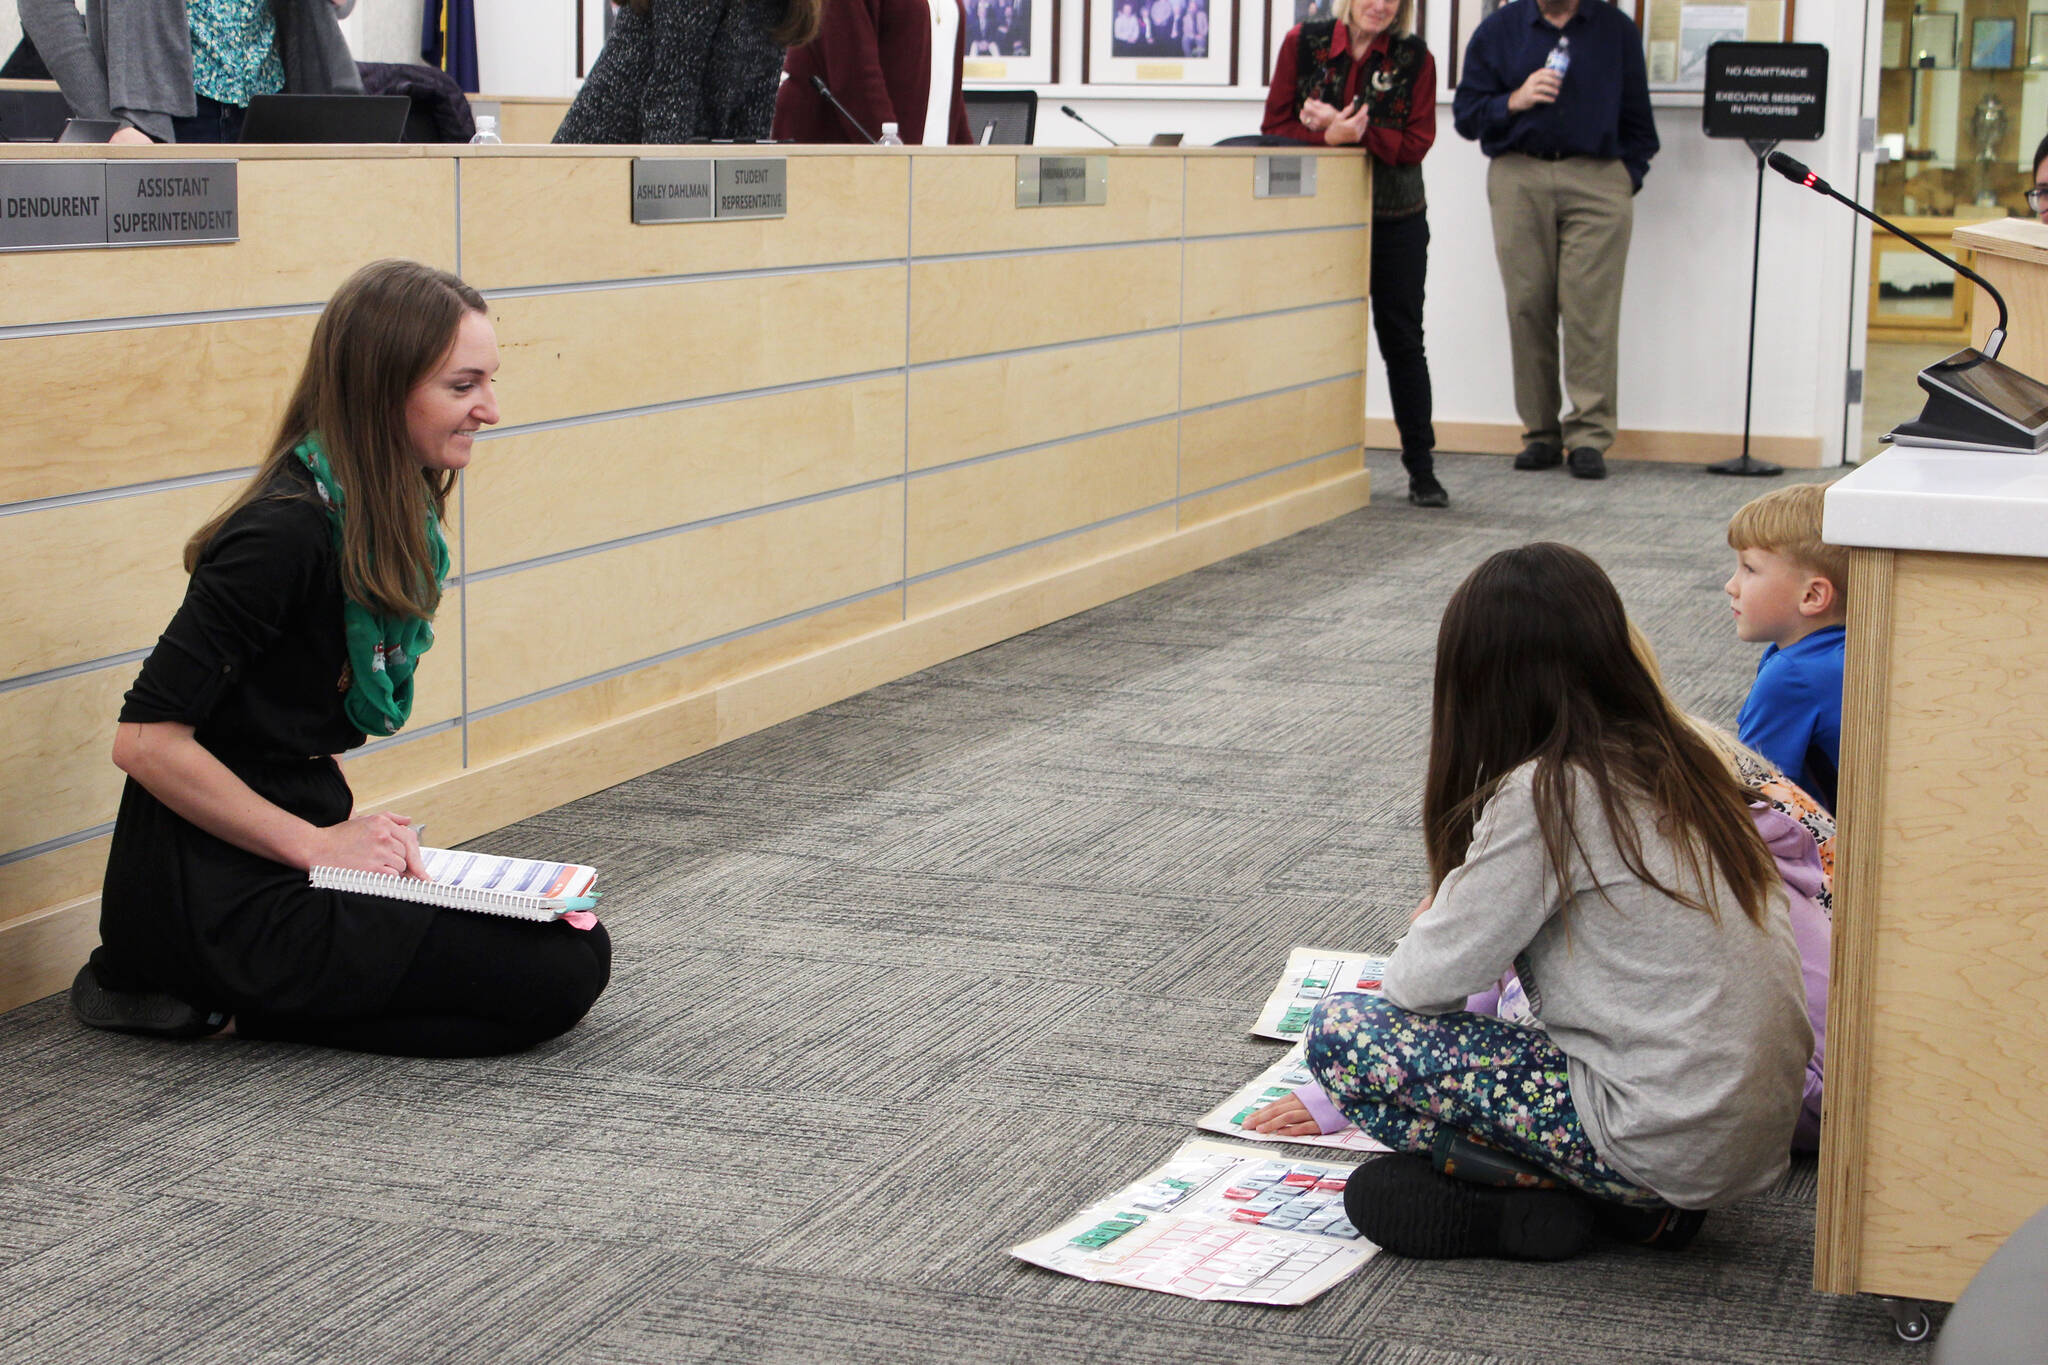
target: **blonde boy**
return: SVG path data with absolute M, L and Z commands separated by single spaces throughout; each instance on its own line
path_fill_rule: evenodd
M 1823 485 L 1805 484 L 1780 488 L 1743 506 L 1730 521 L 1726 539 L 1737 554 L 1737 567 L 1726 584 L 1740 640 L 1767 644 L 1738 722 L 1741 742 L 1765 757 L 1831 812 L 1835 806 L 1839 755 L 1848 551 L 1821 542 Z

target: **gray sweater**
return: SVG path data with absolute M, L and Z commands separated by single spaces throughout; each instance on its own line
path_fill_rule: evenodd
M 1658 894 L 1625 869 L 1589 783 L 1581 783 L 1576 817 L 1585 855 L 1574 861 L 1569 895 L 1560 897 L 1549 872 L 1532 798 L 1529 766 L 1512 772 L 1481 814 L 1465 862 L 1445 879 L 1431 908 L 1414 923 L 1384 972 L 1384 996 L 1403 1008 L 1432 1015 L 1454 1011 L 1514 965 L 1535 1012 L 1567 1059 L 1570 1092 L 1594 1148 L 1616 1171 L 1681 1208 L 1717 1207 L 1766 1189 L 1784 1174 L 1812 1046 L 1797 947 L 1782 894 L 1774 894 L 1761 927 L 1751 923 L 1718 882 L 1707 903 L 1724 906 L 1717 919 Z M 1646 866 L 1668 886 L 1687 884 L 1647 814 L 1637 815 Z
M 552 141 L 559 144 L 667 144 L 716 139 L 757 140 L 769 137 L 785 50 L 769 31 L 784 20 L 785 0 L 656 0 L 647 16 L 629 6 L 619 11 L 614 29 Z
M 76 117 L 121 120 L 162 142 L 173 140 L 172 119 L 196 112 L 187 0 L 89 0 L 82 17 L 71 0 L 16 0 L 24 30 L 42 56 Z M 361 82 L 338 21 L 353 9 L 356 0 L 271 0 L 288 93 L 362 93 Z

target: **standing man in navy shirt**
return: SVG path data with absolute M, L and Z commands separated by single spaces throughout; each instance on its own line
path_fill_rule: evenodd
M 1490 160 L 1488 190 L 1498 260 L 1507 301 L 1517 411 L 1526 432 L 1516 469 L 1547 470 L 1566 460 L 1578 479 L 1605 478 L 1605 454 L 1616 437 L 1620 302 L 1633 218 L 1632 201 L 1659 146 L 1652 115 L 1641 36 L 1633 21 L 1605 0 L 1513 0 L 1480 23 L 1469 45 L 1453 107 L 1456 131 L 1479 142 Z M 1564 386 L 1572 407 L 1560 417 L 1559 329 L 1563 336 Z

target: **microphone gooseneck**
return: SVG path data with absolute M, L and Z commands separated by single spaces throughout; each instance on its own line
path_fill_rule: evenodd
M 835 95 L 819 75 L 812 74 L 811 83 L 816 91 L 832 106 L 842 119 L 865 139 L 871 145 L 879 145 L 878 138 L 869 133 L 863 124 L 853 116 Z
M 1064 104 L 1059 107 L 1061 113 L 1086 127 L 1111 146 L 1121 146 L 1116 140 L 1081 116 L 1071 104 Z
M 1993 300 L 1998 310 L 1998 322 L 1987 338 L 1981 353 L 1988 359 L 1995 359 L 2005 339 L 2009 316 L 2006 303 L 1999 291 L 1976 272 L 1836 190 L 1805 165 L 1782 152 L 1773 151 L 1767 159 L 1769 166 L 1793 182 L 1834 199 L 1982 287 Z

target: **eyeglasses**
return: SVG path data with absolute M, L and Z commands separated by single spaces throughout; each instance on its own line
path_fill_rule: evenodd
M 2048 204 L 2048 186 L 2039 186 L 2024 191 L 2024 197 L 2029 209 L 2039 214 Z

